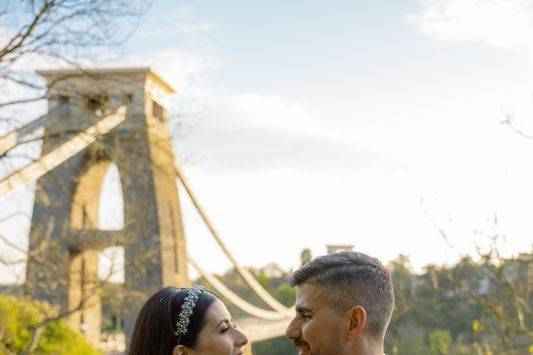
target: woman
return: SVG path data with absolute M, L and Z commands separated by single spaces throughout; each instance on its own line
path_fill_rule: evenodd
M 180 288 L 168 287 L 159 291 L 149 298 L 138 314 L 131 341 L 129 355 L 221 355 L 243 355 L 242 349 L 248 341 L 245 335 L 236 329 L 231 320 L 231 316 L 222 301 L 212 292 L 200 286 L 194 286 L 190 288 Z

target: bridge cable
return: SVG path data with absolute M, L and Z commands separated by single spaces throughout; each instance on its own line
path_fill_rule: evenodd
M 29 182 L 42 176 L 84 149 L 95 141 L 97 136 L 105 134 L 123 122 L 126 118 L 126 106 L 121 106 L 113 113 L 103 118 L 95 124 L 84 131 L 77 134 L 65 142 L 62 143 L 56 148 L 44 155 L 34 162 L 13 173 L 0 181 L 0 199 L 13 191 Z
M 188 257 L 188 261 L 195 270 L 213 287 L 232 303 L 248 314 L 264 320 L 277 320 L 286 319 L 287 315 L 277 312 L 263 309 L 251 304 L 233 292 L 222 282 L 215 276 L 208 273 L 199 266 L 192 258 Z
M 267 304 L 273 309 L 283 314 L 288 317 L 292 317 L 293 311 L 282 304 L 266 291 L 250 272 L 250 271 L 240 265 L 218 233 L 214 226 L 201 206 L 193 193 L 183 172 L 175 161 L 175 167 L 176 173 L 193 204 L 211 233 L 232 264 L 239 273 L 257 295 Z
M 38 129 L 43 127 L 45 123 L 49 124 L 55 122 L 59 117 L 56 111 L 63 112 L 65 109 L 66 105 L 61 105 L 55 109 L 35 119 L 21 127 L 4 135 L 0 137 L 0 157 L 4 156 L 8 152 L 15 147 L 25 139 L 30 134 Z

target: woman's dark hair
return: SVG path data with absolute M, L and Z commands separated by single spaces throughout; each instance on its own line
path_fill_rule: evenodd
M 132 336 L 128 354 L 131 355 L 150 355 L 171 354 L 172 350 L 178 345 L 178 336 L 175 335 L 178 316 L 181 310 L 182 305 L 189 289 L 187 288 L 180 288 L 168 287 L 160 290 L 150 297 L 139 311 Z M 197 343 L 199 334 L 205 323 L 205 316 L 208 309 L 218 298 L 215 294 L 205 289 L 197 301 L 191 316 L 187 334 L 182 334 L 179 339 L 179 344 L 193 349 Z

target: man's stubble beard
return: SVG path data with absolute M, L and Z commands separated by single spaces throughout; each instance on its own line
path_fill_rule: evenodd
M 342 354 L 342 350 L 340 346 L 336 345 L 337 346 L 333 346 L 333 344 L 329 345 L 323 345 L 319 348 L 315 349 L 311 349 L 310 355 L 340 355 Z

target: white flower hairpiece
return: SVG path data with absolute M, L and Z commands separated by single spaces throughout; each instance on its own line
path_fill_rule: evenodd
M 198 300 L 204 291 L 203 286 L 195 285 L 189 289 L 181 307 L 181 308 L 176 325 L 176 330 L 174 334 L 179 337 L 182 335 L 187 334 L 191 316 Z

